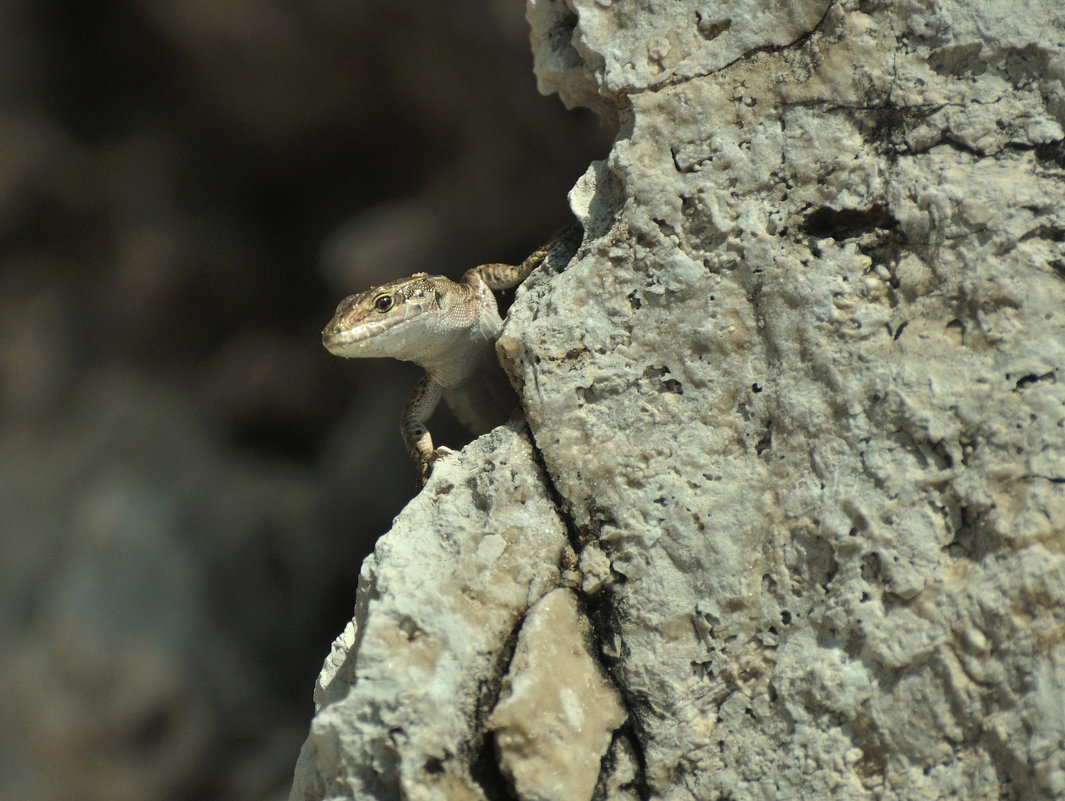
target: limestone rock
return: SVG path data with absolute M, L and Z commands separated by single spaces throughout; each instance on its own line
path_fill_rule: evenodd
M 577 548 L 599 549 L 574 560 L 584 568 L 597 647 L 631 723 L 611 744 L 595 778 L 604 797 L 669 800 L 796 798 L 1053 798 L 1065 793 L 1065 302 L 1065 11 L 1051 4 L 798 2 L 624 4 L 601 0 L 532 0 L 528 7 L 541 84 L 617 123 L 618 136 L 608 157 L 592 165 L 570 195 L 586 239 L 565 270 L 541 269 L 521 288 L 498 346 Z M 368 600 L 350 691 L 320 712 L 311 737 L 324 776 L 334 768 L 371 798 L 439 798 L 446 775 L 454 798 L 480 797 L 468 774 L 469 744 L 478 742 L 471 683 L 500 675 L 508 634 L 553 579 L 511 569 L 484 577 L 503 605 L 489 627 L 453 637 L 444 616 L 412 626 L 390 612 L 370 645 L 374 604 L 423 595 L 444 556 L 441 544 L 398 548 L 411 534 L 391 533 L 367 569 L 361 597 Z M 462 506 L 491 518 L 509 490 L 494 486 L 489 494 L 453 493 L 433 508 L 454 522 L 456 553 L 478 553 L 476 530 L 461 527 Z M 446 658 L 457 667 L 445 687 L 462 700 L 423 724 L 437 665 Z M 416 692 L 401 711 L 383 670 L 390 664 L 416 677 Z M 557 526 L 551 500 L 539 491 L 521 517 L 524 532 L 538 513 Z M 419 725 L 427 743 L 401 759 L 389 728 L 412 740 Z M 474 476 L 488 451 L 478 442 L 460 464 Z M 380 599 L 371 597 L 372 578 L 388 568 L 393 576 Z M 436 603 L 457 605 L 463 594 L 433 586 Z M 420 631 L 432 658 L 410 659 Z M 513 730 L 530 731 L 531 718 L 514 709 Z M 374 734 L 351 734 L 357 720 Z
M 485 736 L 485 720 L 495 704 L 517 632 L 529 607 L 556 585 L 565 534 L 524 435 L 504 426 L 483 437 L 459 455 L 439 461 L 427 486 L 396 519 L 393 529 L 381 538 L 360 577 L 355 619 L 334 647 L 316 693 L 317 712 L 298 764 L 291 799 L 327 798 L 485 799 L 482 784 L 501 784 L 491 747 Z
M 587 619 L 580 615 L 575 594 L 567 589 L 558 589 L 545 596 L 531 609 L 519 633 L 518 644 L 504 684 L 503 696 L 487 722 L 494 732 L 503 770 L 513 783 L 518 797 L 524 801 L 587 801 L 591 798 L 599 775 L 600 762 L 612 740 L 613 733 L 625 720 L 625 712 L 613 687 L 603 677 L 596 657 L 588 651 Z
M 595 85 L 598 108 L 616 107 L 621 132 L 609 156 L 592 166 L 570 197 L 590 236 L 561 275 L 536 277 L 513 308 L 500 344 L 553 482 L 583 539 L 598 541 L 617 575 L 599 621 L 604 654 L 638 724 L 650 797 L 676 799 L 796 797 L 1051 797 L 1065 792 L 1065 637 L 1065 376 L 1065 148 L 1062 135 L 1065 22 L 1062 9 L 997 2 L 893 5 L 752 3 L 707 15 L 705 3 L 674 3 L 663 11 L 603 2 L 535 3 L 540 47 L 582 55 L 571 75 L 551 74 L 552 86 Z M 702 43 L 693 35 L 704 22 L 720 35 Z M 537 65 L 564 61 L 541 52 Z

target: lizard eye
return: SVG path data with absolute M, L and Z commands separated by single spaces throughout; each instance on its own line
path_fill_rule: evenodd
M 383 294 L 374 299 L 373 305 L 374 309 L 382 313 L 390 310 L 393 305 L 393 297 L 387 294 Z

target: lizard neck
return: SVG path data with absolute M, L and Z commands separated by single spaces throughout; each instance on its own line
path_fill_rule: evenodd
M 423 367 L 432 379 L 445 388 L 458 386 L 484 368 L 485 363 L 494 360 L 494 344 L 502 328 L 502 322 L 494 295 L 484 282 L 458 283 L 446 279 L 446 291 L 438 293 L 438 307 L 423 311 L 424 325 L 417 342 L 412 343 L 407 359 Z
M 486 363 L 495 363 L 495 343 L 503 326 L 494 298 L 489 293 L 487 298 L 490 303 L 482 303 L 480 298 L 471 297 L 462 301 L 466 308 L 461 314 L 436 312 L 437 318 L 427 321 L 427 333 L 412 345 L 408 359 L 424 368 L 432 380 L 446 388 L 458 386 L 475 374 L 484 370 Z

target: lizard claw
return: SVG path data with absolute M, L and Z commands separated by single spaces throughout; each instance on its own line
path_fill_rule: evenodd
M 432 472 L 434 466 L 438 459 L 455 454 L 457 451 L 446 446 L 439 446 L 433 450 L 431 454 L 419 464 L 420 481 L 422 486 L 424 486 Z

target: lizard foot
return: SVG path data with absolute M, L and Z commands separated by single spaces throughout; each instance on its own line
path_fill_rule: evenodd
M 457 451 L 446 446 L 439 446 L 433 450 L 430 455 L 419 463 L 420 482 L 423 487 L 431 474 L 433 468 L 438 459 L 455 454 Z

